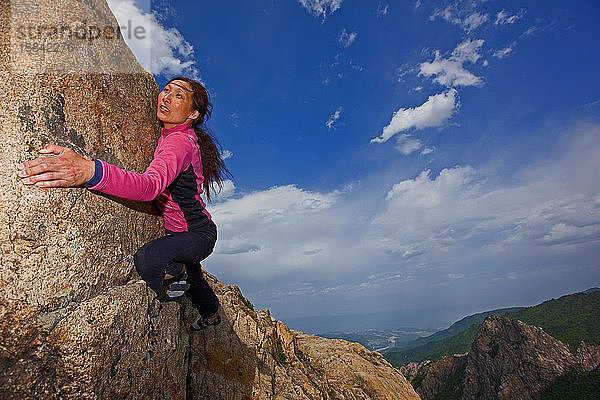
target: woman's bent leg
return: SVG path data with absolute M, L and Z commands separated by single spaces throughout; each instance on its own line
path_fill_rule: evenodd
M 187 296 L 202 316 L 209 317 L 218 311 L 219 302 L 214 292 L 204 277 L 201 269 L 200 262 L 212 253 L 216 240 L 216 228 L 208 226 L 206 231 L 197 231 L 173 233 L 154 240 L 142 246 L 134 256 L 136 269 L 142 278 L 147 282 L 148 286 L 160 296 L 163 286 L 165 274 L 176 275 L 186 266 L 188 273 L 188 282 L 191 286 L 186 293 Z
M 192 285 L 185 294 L 195 306 L 200 314 L 202 316 L 207 318 L 213 315 L 218 311 L 219 302 L 214 292 L 204 277 L 200 264 L 187 265 L 188 277 L 188 282 Z

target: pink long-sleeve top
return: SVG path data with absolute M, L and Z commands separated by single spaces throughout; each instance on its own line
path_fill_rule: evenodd
M 120 168 L 101 160 L 96 160 L 96 169 L 94 177 L 85 185 L 88 189 L 130 200 L 141 201 L 154 201 L 162 212 L 165 230 L 176 232 L 187 231 L 205 225 L 211 218 L 201 197 L 204 178 L 202 172 L 201 153 L 198 143 L 198 139 L 190 123 L 167 129 L 163 128 L 155 150 L 153 159 L 144 173 L 137 173 Z

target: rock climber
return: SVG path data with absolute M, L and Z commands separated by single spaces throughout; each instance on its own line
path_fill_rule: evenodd
M 45 145 L 39 152 L 53 157 L 42 156 L 18 165 L 18 174 L 24 184 L 46 188 L 83 186 L 90 190 L 133 201 L 152 201 L 162 213 L 166 235 L 145 244 L 134 255 L 134 264 L 139 274 L 160 299 L 166 301 L 179 299 L 185 294 L 198 310 L 200 316 L 189 328 L 195 331 L 222 322 L 218 312 L 219 300 L 203 275 L 200 262 L 211 254 L 217 239 L 217 228 L 200 195 L 204 192 L 209 202 L 213 183 L 222 189 L 224 175 L 230 175 L 222 159 L 216 142 L 205 129 L 205 122 L 211 116 L 212 108 L 206 89 L 200 83 L 185 77 L 177 77 L 170 80 L 158 95 L 157 116 L 161 125 L 161 134 L 152 160 L 143 174 L 123 169 L 99 159 L 87 159 L 68 148 L 52 144 Z

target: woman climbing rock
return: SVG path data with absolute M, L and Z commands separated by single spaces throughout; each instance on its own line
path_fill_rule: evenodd
M 200 316 L 189 329 L 198 330 L 221 322 L 218 312 L 219 300 L 203 276 L 200 262 L 211 254 L 217 239 L 217 229 L 200 195 L 204 191 L 209 202 L 213 183 L 222 188 L 223 176 L 229 174 L 214 141 L 204 128 L 204 124 L 211 114 L 212 108 L 207 91 L 200 83 L 185 77 L 177 77 L 169 81 L 158 96 L 157 116 L 162 126 L 154 156 L 145 172 L 140 174 L 117 167 L 99 159 L 89 160 L 67 148 L 50 144 L 39 150 L 40 153 L 54 155 L 54 157 L 40 157 L 18 165 L 18 174 L 24 184 L 45 188 L 85 186 L 89 189 L 129 200 L 142 201 L 153 201 L 162 214 L 166 235 L 143 245 L 134 256 L 136 270 L 161 300 L 174 300 L 185 294 L 199 311 Z

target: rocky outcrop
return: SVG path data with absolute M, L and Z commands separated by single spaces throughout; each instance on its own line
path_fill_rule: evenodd
M 574 366 L 590 371 L 598 367 L 600 363 L 600 346 L 582 346 L 574 356 L 565 344 L 545 333 L 541 328 L 530 326 L 520 321 L 497 317 L 489 317 L 484 322 L 468 354 L 461 356 L 446 356 L 441 360 L 427 367 L 427 372 L 417 391 L 423 400 L 433 399 L 441 390 L 460 392 L 461 399 L 498 399 L 502 400 L 519 399 L 538 399 L 543 389 Z M 450 382 L 452 378 L 461 378 L 456 382 Z
M 404 375 L 407 380 L 412 383 L 416 379 L 424 377 L 429 369 L 429 367 L 433 364 L 433 360 L 426 360 L 421 362 L 411 362 L 407 364 L 402 366 L 399 368 L 400 372 Z
M 520 321 L 504 318 L 490 317 L 483 324 L 469 354 L 464 383 L 464 399 L 482 398 L 487 399 L 534 399 L 539 397 L 542 389 L 567 371 L 576 362 L 574 357 L 563 343 L 547 334 L 540 328 L 527 325 Z
M 582 343 L 580 348 L 578 348 L 575 356 L 578 365 L 580 365 L 583 370 L 590 371 L 596 370 L 600 368 L 600 346 L 587 345 L 586 343 Z
M 0 128 L 3 140 L 0 147 L 0 397 L 4 399 L 40 398 L 87 399 L 124 398 L 137 399 L 418 399 L 408 382 L 379 355 L 353 343 L 317 338 L 294 331 L 270 317 L 268 311 L 251 311 L 237 287 L 224 285 L 212 277 L 208 277 L 221 301 L 222 324 L 197 333 L 187 332 L 187 326 L 198 316 L 189 303 L 161 303 L 134 272 L 132 256 L 140 246 L 162 234 L 161 222 L 148 206 L 100 196 L 80 188 L 46 190 L 23 185 L 16 174 L 16 165 L 39 154 L 34 150 L 52 142 L 132 170 L 143 171 L 151 159 L 159 132 L 155 115 L 158 88 L 154 79 L 141 68 L 121 38 L 108 35 L 118 26 L 104 0 L 29 0 L 0 3 L 0 91 Z M 72 29 L 72 36 L 54 36 L 52 27 Z M 103 29 L 100 38 L 91 36 L 94 27 Z
M 325 339 L 290 330 L 287 326 L 271 317 L 268 311 L 255 312 L 249 308 L 238 288 L 234 286 L 229 287 L 209 276 L 209 281 L 221 301 L 222 324 L 191 336 L 191 352 L 188 396 L 195 399 L 365 399 L 415 399 L 419 398 L 405 378 L 378 353 L 369 351 L 361 345 L 340 340 Z M 195 314 L 187 303 L 186 318 L 191 323 Z
M 443 389 L 455 374 L 463 376 L 465 367 L 467 362 L 467 354 L 458 354 L 456 355 L 449 355 L 445 356 L 437 362 L 428 365 L 426 371 L 421 372 L 424 376 L 423 380 L 416 387 L 416 391 L 422 399 L 434 399 L 437 394 Z
M 57 24 L 116 25 L 116 21 L 105 2 L 56 0 L 50 1 L 29 1 L 0 2 L 0 60 L 0 127 L 2 139 L 0 146 L 0 359 L 0 398 L 86 398 L 119 396 L 127 391 L 140 397 L 166 390 L 165 398 L 180 398 L 185 392 L 185 379 L 162 368 L 163 364 L 181 364 L 185 356 L 188 334 L 175 323 L 178 307 L 158 305 L 142 283 L 134 283 L 132 256 L 142 244 L 160 234 L 161 218 L 138 211 L 145 206 L 113 201 L 80 188 L 45 190 L 23 185 L 15 173 L 19 162 L 39 156 L 36 149 L 50 142 L 70 147 L 82 154 L 101 158 L 133 170 L 143 170 L 151 158 L 158 135 L 155 107 L 158 88 L 153 78 L 142 69 L 122 40 L 88 42 L 75 38 L 63 38 L 65 48 L 55 52 L 48 28 Z M 157 339 L 170 341 L 168 347 Z M 67 50 L 70 42 L 73 52 Z

